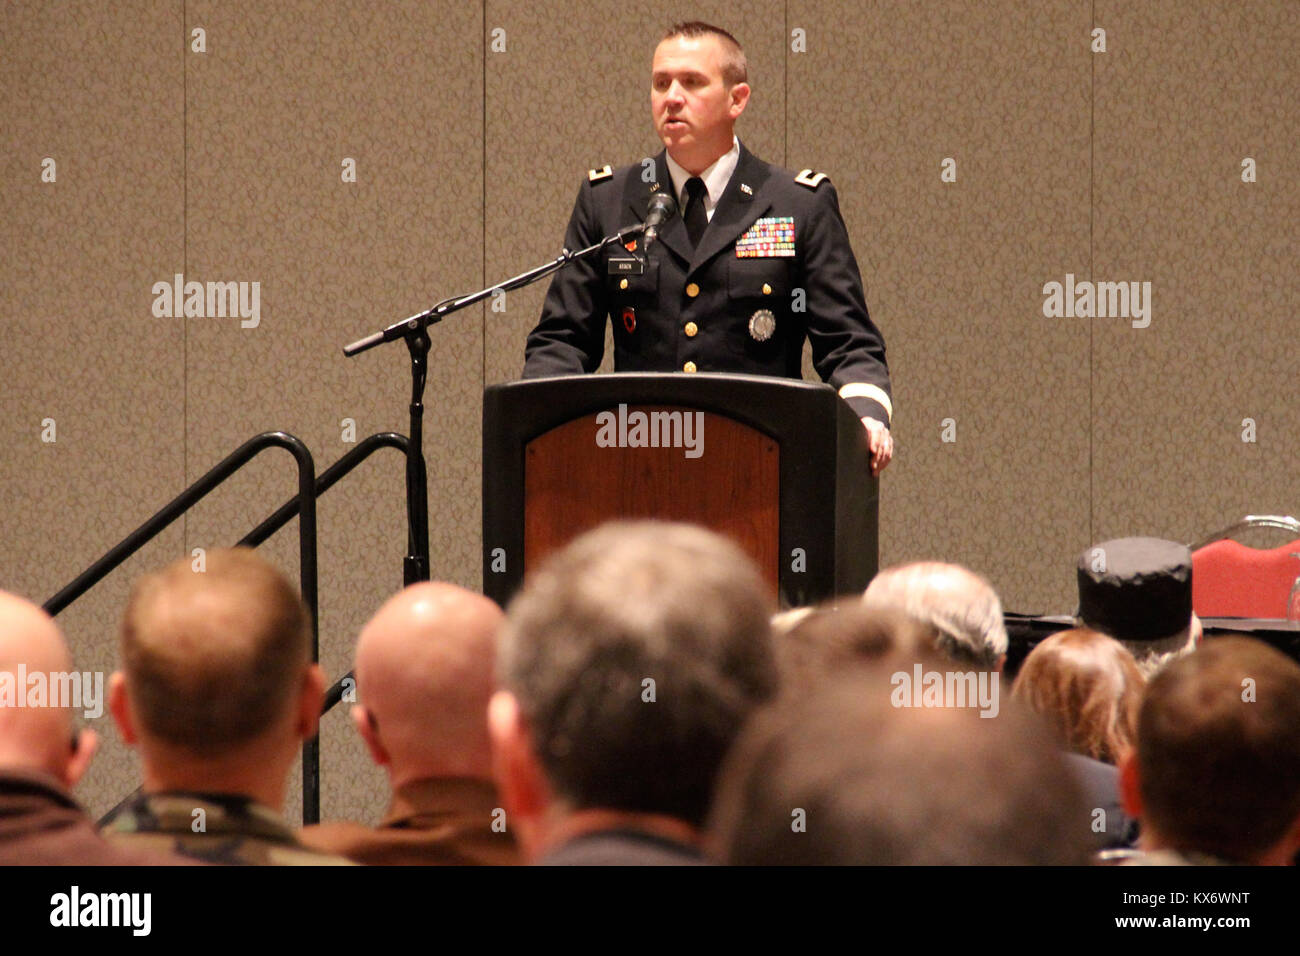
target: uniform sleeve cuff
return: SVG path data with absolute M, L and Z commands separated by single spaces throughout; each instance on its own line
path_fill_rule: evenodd
M 892 402 L 889 395 L 878 386 L 868 383 L 848 383 L 839 389 L 839 394 L 860 417 L 872 417 L 890 427 L 892 419 Z

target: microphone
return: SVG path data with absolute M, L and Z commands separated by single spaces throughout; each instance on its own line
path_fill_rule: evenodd
M 673 197 L 665 192 L 658 192 L 651 195 L 645 220 L 644 241 L 644 246 L 647 250 L 657 239 L 657 233 L 660 226 L 665 222 L 671 219 L 677 212 L 677 204 Z

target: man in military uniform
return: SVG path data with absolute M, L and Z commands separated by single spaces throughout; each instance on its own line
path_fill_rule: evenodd
M 121 627 L 122 670 L 110 678 L 109 707 L 125 742 L 139 748 L 143 773 L 143 790 L 116 809 L 101 831 L 108 841 L 130 847 L 163 850 L 208 863 L 254 865 L 346 865 L 351 861 L 302 846 L 280 816 L 289 774 L 303 740 L 315 735 L 323 697 L 323 676 L 310 655 L 310 616 L 296 590 L 279 570 L 248 548 L 210 550 L 200 570 L 186 556 L 134 585 Z
M 868 431 L 874 475 L 892 460 L 892 404 L 883 338 L 868 316 L 860 274 L 839 209 L 836 192 L 824 173 L 786 171 L 755 158 L 733 135 L 750 93 L 744 52 L 729 32 L 693 21 L 672 27 L 654 54 L 651 100 L 653 120 L 666 149 L 653 159 L 618 169 L 592 169 L 581 187 L 564 241 L 568 249 L 583 248 L 646 218 L 650 197 L 660 191 L 673 193 L 682 212 L 659 229 L 658 242 L 648 250 L 643 238 L 572 264 L 553 279 L 539 322 L 527 339 L 524 378 L 595 371 L 603 358 L 606 315 L 613 319 L 616 371 L 746 372 L 799 378 L 804 338 L 810 339 L 815 369 L 854 408 Z

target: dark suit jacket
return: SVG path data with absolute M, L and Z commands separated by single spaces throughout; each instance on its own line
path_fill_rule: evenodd
M 1065 758 L 1082 790 L 1089 809 L 1102 809 L 1105 813 L 1105 833 L 1095 833 L 1098 849 L 1135 847 L 1138 834 L 1137 822 L 1124 813 L 1119 794 L 1119 773 L 1117 767 L 1080 754 L 1068 753 Z
M 564 866 L 688 866 L 705 865 L 709 863 L 701 851 L 691 846 L 641 832 L 628 830 L 609 830 L 584 834 L 554 849 L 537 861 L 537 865 Z
M 79 866 L 128 865 L 182 865 L 190 862 L 164 854 L 133 851 L 112 846 L 99 836 L 92 823 L 67 790 L 51 776 L 40 771 L 9 769 L 0 772 L 0 865 L 75 865 Z
M 607 315 L 613 319 L 616 371 L 738 372 L 800 378 L 804 338 L 810 339 L 815 368 L 822 378 L 841 391 L 859 416 L 870 415 L 888 424 L 889 380 L 883 338 L 868 316 L 861 278 L 832 184 L 823 175 L 799 176 L 755 158 L 742 144 L 737 166 L 696 249 L 692 247 L 680 214 L 669 221 L 648 253 L 637 239 L 636 256 L 616 244 L 555 274 L 539 322 L 527 339 L 524 378 L 592 372 L 602 363 Z M 639 163 L 610 172 L 593 170 L 581 187 L 565 237 L 567 249 L 579 249 L 644 220 L 650 195 L 657 191 L 674 192 L 663 151 L 651 169 Z M 792 248 L 779 244 L 793 234 Z M 771 314 L 751 323 L 761 311 Z
M 494 813 L 501 804 L 492 783 L 470 779 L 435 778 L 416 781 L 397 790 L 385 819 L 376 829 L 352 822 L 331 822 L 302 828 L 299 835 L 303 844 L 370 865 L 513 865 L 520 862 L 512 835 L 499 827 L 504 816 Z

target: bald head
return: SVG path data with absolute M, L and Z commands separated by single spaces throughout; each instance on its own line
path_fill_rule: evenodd
M 896 609 L 932 631 L 936 648 L 951 660 L 994 669 L 1006 653 L 1008 642 L 1001 603 L 995 591 L 985 579 L 958 565 L 930 562 L 919 562 L 887 569 L 876 576 L 866 590 L 863 601 L 868 608 L 878 610 Z
M 72 768 L 76 754 L 72 745 L 73 715 L 67 706 L 8 706 L 17 701 L 6 694 L 0 706 L 0 767 L 33 769 L 49 772 L 67 784 L 73 783 L 80 770 Z M 28 675 L 65 673 L 70 670 L 70 659 L 62 634 L 51 617 L 33 603 L 0 590 L 0 681 L 7 683 L 16 695 L 25 695 L 28 687 L 19 685 L 19 667 Z
M 448 583 L 425 582 L 408 587 L 385 603 L 363 629 L 356 651 L 356 675 L 361 704 L 354 716 L 377 761 L 388 764 L 394 787 L 424 777 L 459 776 L 491 779 L 491 768 L 486 719 L 487 705 L 493 690 L 494 641 L 503 613 L 491 599 Z

